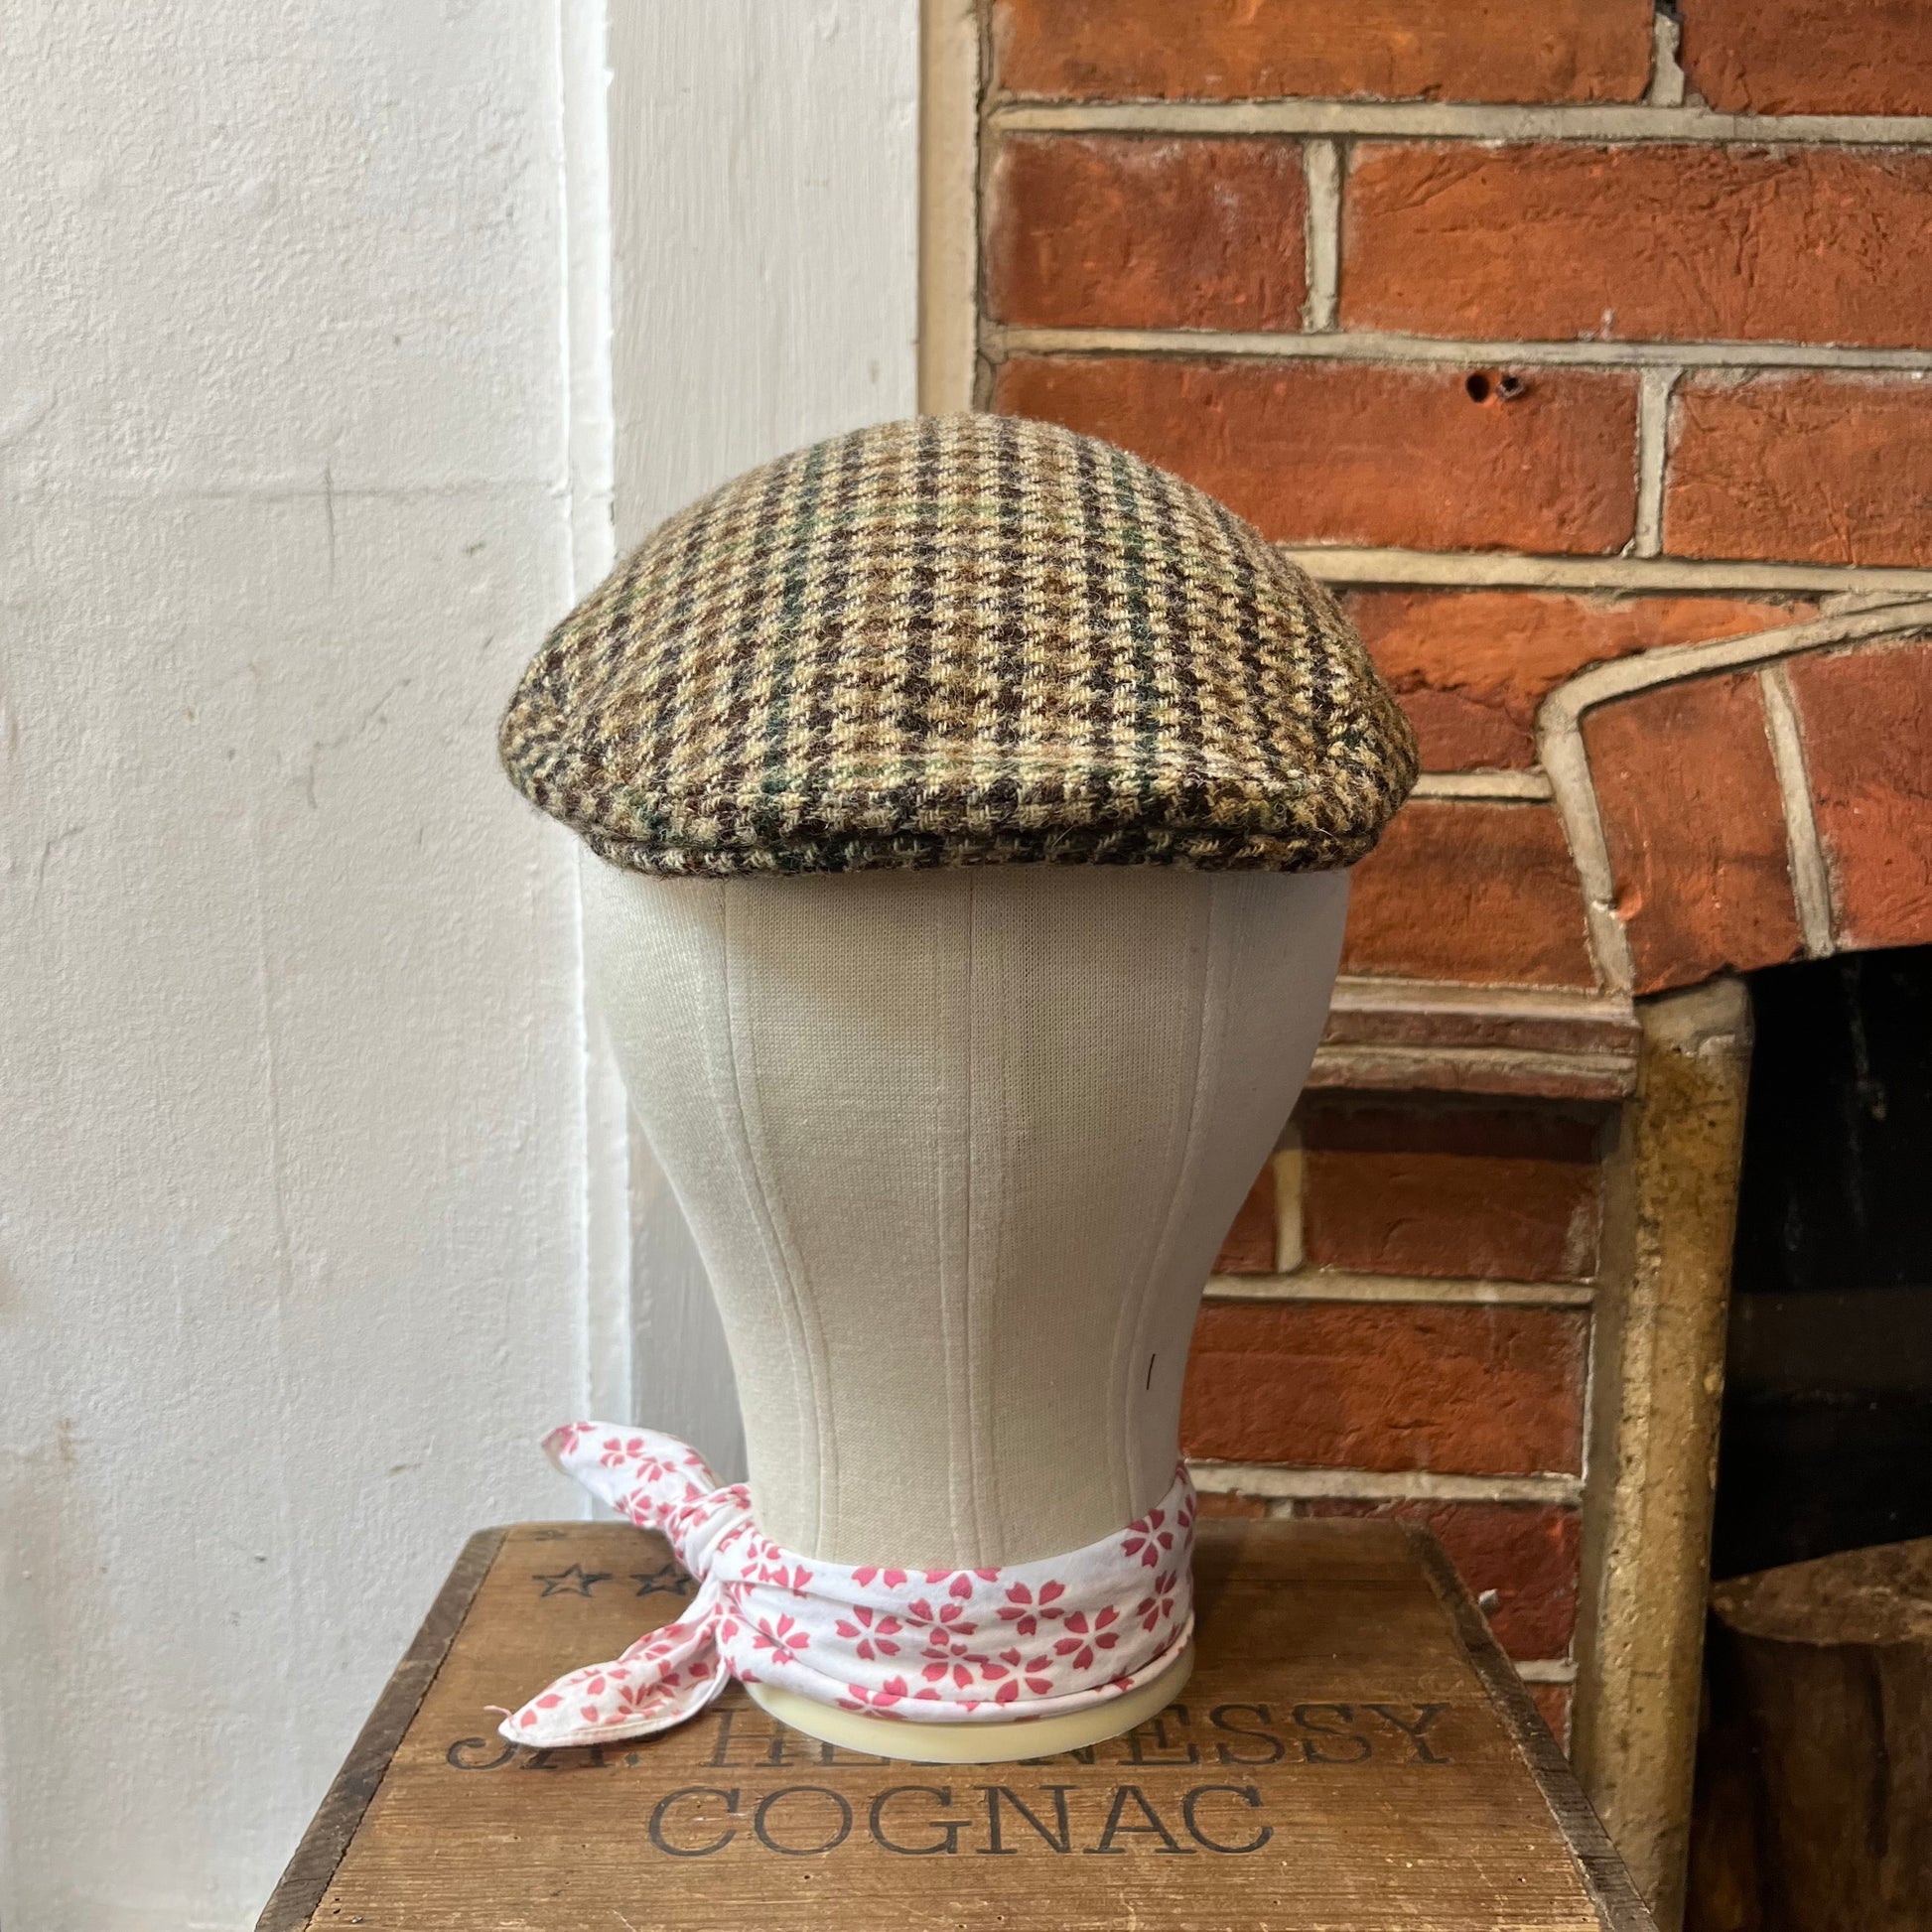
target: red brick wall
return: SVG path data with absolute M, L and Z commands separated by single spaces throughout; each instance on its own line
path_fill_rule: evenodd
M 1227 1509 L 1413 1511 L 1439 1527 L 1554 1714 L 1566 1715 L 1587 1357 L 1617 1074 L 1559 1050 L 1512 1053 L 1527 1032 L 1621 1010 L 1627 997 L 1831 948 L 1932 939 L 1932 136 L 1931 18 L 1921 0 L 1682 0 L 1682 24 L 1632 0 L 988 0 L 981 220 L 981 403 L 1092 430 L 1201 482 L 1334 584 L 1419 728 L 1427 777 L 1356 880 L 1343 972 L 1363 986 L 1498 988 L 1493 1016 L 1449 1003 L 1467 1049 L 1430 1061 L 1425 1021 L 1378 1020 L 1394 1046 L 1340 1050 L 1232 1230 L 1200 1328 L 1185 1416 L 1189 1443 Z
M 1296 1142 L 1261 1175 L 1229 1234 L 1197 1328 L 1182 1419 L 1183 1441 L 1217 1512 L 1403 1515 L 1434 1527 L 1486 1604 L 1500 1640 L 1534 1678 L 1540 1701 L 1565 1721 L 1576 1611 L 1590 1313 L 1598 1268 L 1605 1108 L 1550 1101 L 1329 1090 L 1308 1094 L 1298 1112 Z
M 1628 660 L 1640 684 L 1668 675 L 1664 652 L 1818 621 L 1839 593 L 1932 596 L 1932 20 L 1915 0 L 1845 10 L 1817 0 L 1684 0 L 1681 28 L 1627 0 L 988 0 L 990 90 L 981 231 L 985 402 L 1103 434 L 1204 483 L 1337 584 L 1417 720 L 1437 805 L 1412 813 L 1364 868 L 1347 965 L 1359 973 L 1643 992 L 1789 957 L 1862 929 L 1848 899 L 1804 911 L 1806 860 L 1828 891 L 1883 861 L 1849 846 L 1779 858 L 1819 817 L 1800 729 L 1767 818 L 1756 772 L 1710 776 L 1694 807 L 1717 812 L 1684 870 L 1628 824 L 1578 829 L 1605 809 L 1591 737 L 1546 771 L 1541 736 L 1569 728 L 1548 703 L 1592 666 Z M 1887 822 L 1920 809 L 1923 787 L 1893 772 L 1871 810 Z M 1623 725 L 1614 786 L 1630 790 L 1634 719 Z M 1670 775 L 1653 749 L 1639 788 Z

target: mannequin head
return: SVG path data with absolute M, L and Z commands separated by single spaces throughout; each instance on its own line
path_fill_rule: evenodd
M 943 1702 L 932 1674 L 950 1678 L 956 1708 L 927 1722 L 949 1761 L 970 1761 L 960 1730 L 1026 1718 L 1025 1747 L 1062 1749 L 1132 1725 L 1184 1682 L 1191 1619 L 1189 1484 L 1175 1466 L 1177 1415 L 1196 1303 L 1216 1247 L 1289 1112 L 1316 1045 L 1338 957 L 1347 878 L 1416 778 L 1415 736 L 1334 598 L 1224 504 L 1121 449 L 1049 424 L 979 414 L 875 425 L 772 461 L 663 524 L 552 632 L 524 672 L 498 733 L 506 772 L 527 797 L 584 838 L 587 958 L 640 1120 L 689 1222 L 718 1298 L 743 1405 L 752 1485 L 679 1500 L 655 1487 L 702 1458 L 664 1438 L 611 1502 L 678 1536 L 731 1521 L 693 1562 L 716 1587 L 692 1630 L 647 1664 L 646 1698 L 688 1697 L 664 1659 L 703 1642 L 766 1709 L 820 1737 L 878 1725 L 865 1749 L 902 1750 L 877 1701 Z M 830 1608 L 940 1571 L 970 1599 L 1012 1565 L 1037 1565 L 1040 1590 L 1082 1590 L 1110 1630 L 1031 1658 L 926 1651 L 915 1691 Z M 817 1664 L 801 1665 L 773 1626 L 724 1610 L 771 1587 L 819 1607 Z M 1161 1549 L 1176 1552 L 1171 1588 L 1125 1587 Z M 1113 1655 L 1130 1612 L 1154 1647 L 1139 1665 Z M 975 1611 L 991 1631 L 1019 1598 Z
M 744 1407 L 754 1506 L 762 1530 L 786 1548 L 833 1562 L 961 1568 L 1026 1561 L 1090 1543 L 1147 1510 L 1173 1480 L 1181 1379 L 1199 1292 L 1231 1217 L 1287 1119 L 1317 1042 L 1338 958 L 1347 875 L 1036 865 L 711 880 L 657 879 L 585 860 L 583 892 L 590 976 L 638 1117 L 688 1218 L 720 1304 Z

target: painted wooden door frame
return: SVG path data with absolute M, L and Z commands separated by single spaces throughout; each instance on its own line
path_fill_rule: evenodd
M 618 0 L 609 8 L 611 275 L 610 357 L 614 431 L 613 520 L 619 553 L 687 500 L 760 461 L 828 434 L 912 413 L 919 405 L 919 13 L 896 0 L 820 0 L 809 8 L 755 0 Z M 742 1441 L 728 1357 L 703 1271 L 668 1185 L 621 1102 L 593 1015 L 592 1048 L 606 1105 L 593 1113 L 590 1194 L 593 1224 L 610 1217 L 599 1204 L 622 1200 L 627 1231 L 627 1359 L 605 1380 L 624 1392 L 633 1418 L 689 1436 L 728 1476 L 743 1474 Z M 962 330 L 971 353 L 971 303 Z

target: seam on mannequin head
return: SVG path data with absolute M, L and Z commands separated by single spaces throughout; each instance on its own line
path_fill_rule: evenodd
M 817 1445 L 817 1478 L 810 1546 L 812 1552 L 822 1544 L 837 1488 L 837 1459 L 829 1397 L 829 1375 L 794 1244 L 788 1239 L 781 1205 L 769 1178 L 761 1108 L 757 1097 L 756 1066 L 749 1088 L 740 1037 L 741 981 L 735 958 L 732 913 L 734 882 L 720 880 L 721 926 L 726 982 L 726 1042 L 756 1211 L 771 1271 L 779 1286 L 795 1385 L 801 1349 Z M 755 1044 L 747 1035 L 745 1052 L 756 1054 Z
M 949 1380 L 949 1420 L 953 1429 L 953 1459 L 948 1496 L 954 1547 L 984 1562 L 992 1561 L 980 1481 L 978 1430 L 982 1419 L 974 1327 L 978 1289 L 975 1234 L 976 1189 L 981 1168 L 975 1157 L 979 1126 L 977 1080 L 977 998 L 980 967 L 977 881 L 969 870 L 963 882 L 963 988 L 965 1106 L 965 1211 L 962 1229 L 963 1295 L 957 1306 L 960 1358 L 956 1366 L 956 1380 Z M 955 1323 L 947 1320 L 949 1348 Z
M 991 1232 L 990 1249 L 978 1239 L 981 1220 L 978 1199 L 984 1169 L 976 1157 L 981 1129 L 979 994 L 982 969 L 991 974 L 994 1012 L 1005 1012 L 1003 938 L 1010 932 L 1012 907 L 1008 906 L 1000 940 L 983 945 L 983 901 L 976 873 L 967 873 L 967 948 L 968 1129 L 967 1138 L 966 1310 L 967 1433 L 975 1550 L 990 1553 L 984 1560 L 1003 1563 L 1009 1557 L 1011 1532 L 1001 1488 L 1000 1407 L 992 1384 L 996 1359 L 993 1331 L 999 1317 L 1007 1176 L 1004 1159 L 992 1163 L 993 1212 L 985 1217 Z M 1006 1114 L 1005 1029 L 995 1029 L 991 1061 L 998 1089 L 991 1097 L 995 1132 Z
M 1116 1417 L 1117 1504 L 1125 1518 L 1135 1517 L 1157 1500 L 1165 1481 L 1158 1484 L 1152 1496 L 1139 1495 L 1140 1376 L 1136 1373 L 1145 1344 L 1150 1312 L 1159 1285 L 1165 1280 L 1191 1173 L 1198 1161 L 1203 1119 L 1202 1088 L 1208 1069 L 1207 1043 L 1210 1017 L 1225 1014 L 1224 989 L 1217 988 L 1217 958 L 1226 951 L 1219 929 L 1219 890 L 1211 879 L 1198 888 L 1207 909 L 1199 975 L 1201 997 L 1187 1001 L 1193 1029 L 1194 1063 L 1185 1125 L 1173 1146 L 1167 1170 L 1168 1193 L 1158 1238 L 1151 1243 L 1137 1289 L 1124 1303 L 1116 1334 L 1112 1382 Z
M 974 975 L 972 884 L 970 873 L 963 882 L 953 929 L 960 934 L 960 972 L 957 990 L 963 1017 L 959 1089 L 964 1110 L 964 1167 L 959 1213 L 957 1280 L 945 1279 L 949 1243 L 941 1241 L 939 1293 L 942 1388 L 946 1411 L 947 1469 L 946 1498 L 948 1535 L 953 1553 L 983 1554 L 972 1504 L 973 1482 L 970 1321 L 974 1288 L 973 1253 L 973 1021 Z M 937 1122 L 941 1143 L 950 1123 L 943 1117 Z M 968 1490 L 962 1504 L 961 1481 Z

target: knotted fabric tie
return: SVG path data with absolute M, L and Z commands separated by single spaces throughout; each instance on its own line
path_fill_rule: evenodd
M 564 1675 L 504 1722 L 499 1730 L 509 1740 L 543 1747 L 609 1741 L 664 1730 L 698 1714 L 733 1679 L 776 1685 L 828 1706 L 925 1722 L 969 1723 L 1063 1715 L 1109 1701 L 1151 1680 L 1177 1659 L 1192 1633 L 1191 1567 L 1194 1491 L 1183 1466 L 1158 1506 L 1120 1531 L 1066 1555 L 1011 1566 L 963 1571 L 841 1566 L 788 1553 L 757 1531 L 745 1484 L 722 1486 L 694 1449 L 659 1432 L 589 1422 L 564 1425 L 543 1444 L 556 1464 L 636 1526 L 662 1532 L 699 1587 L 679 1619 L 644 1635 L 618 1659 Z

